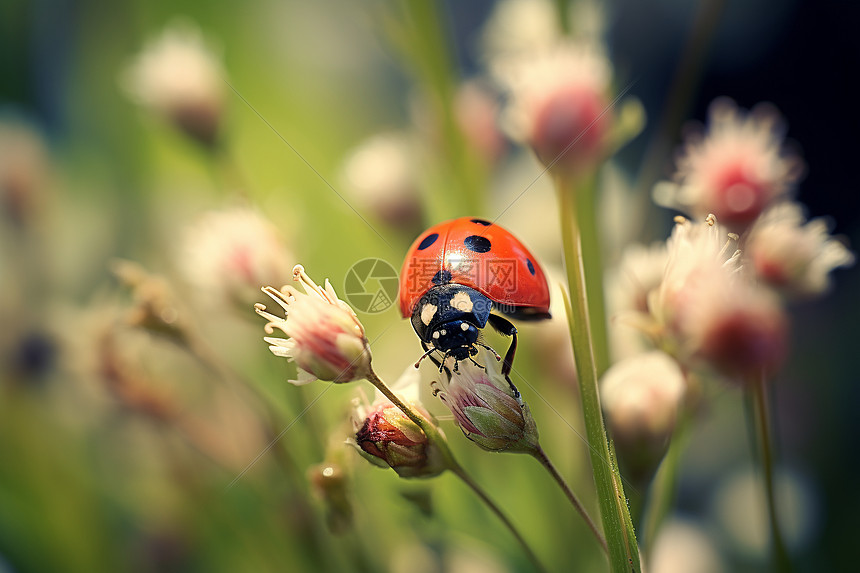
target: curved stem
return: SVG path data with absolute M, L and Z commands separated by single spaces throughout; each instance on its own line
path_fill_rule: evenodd
M 504 524 L 524 549 L 533 565 L 537 570 L 542 572 L 546 571 L 540 563 L 526 541 L 521 535 L 513 524 L 509 519 L 476 482 L 465 472 L 461 466 L 458 465 L 449 469 L 464 482 Z
M 613 572 L 640 571 L 638 549 L 621 478 L 614 463 L 606 433 L 599 397 L 597 368 L 586 293 L 586 281 L 581 246 L 581 232 L 577 216 L 576 194 L 570 180 L 558 174 L 555 181 L 558 195 L 565 268 L 567 275 L 569 298 L 565 299 L 582 405 L 593 475 L 597 491 L 601 517 L 609 549 L 610 567 Z
M 424 432 L 430 442 L 436 445 L 446 463 L 446 467 L 472 489 L 491 511 L 499 518 L 521 545 L 535 569 L 542 572 L 546 571 L 540 563 L 536 555 L 511 521 L 472 478 L 465 471 L 456 460 L 445 439 L 437 427 L 428 420 L 421 416 L 394 394 L 372 369 L 367 375 L 366 379 L 397 407 Z
M 774 482 L 774 467 L 772 446 L 771 425 L 765 385 L 767 385 L 763 374 L 750 381 L 754 411 L 755 423 L 759 439 L 760 459 L 762 465 L 771 534 L 774 567 L 774 571 L 787 572 L 792 571 L 791 562 L 782 535 L 777 515 Z
M 578 498 L 568 485 L 557 469 L 540 446 L 531 453 L 551 475 L 556 482 L 560 487 L 570 502 L 586 523 L 605 552 L 608 554 L 608 546 L 606 540 L 597 527 Z

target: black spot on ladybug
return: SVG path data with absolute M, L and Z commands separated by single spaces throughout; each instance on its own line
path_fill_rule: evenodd
M 439 236 L 439 233 L 432 233 L 423 239 L 419 245 L 417 250 L 424 250 L 431 246 L 431 245 L 435 243 Z
M 536 273 L 535 268 L 531 260 L 530 259 L 526 259 L 527 267 L 531 275 L 534 276 Z
M 490 240 L 485 237 L 475 235 L 467 236 L 464 242 L 465 246 L 471 251 L 479 253 L 485 253 L 490 251 L 492 246 Z
M 488 226 L 492 225 L 492 223 L 483 219 L 482 219 L 475 218 L 471 219 L 471 222 L 484 226 Z
M 452 278 L 451 272 L 447 270 L 440 270 L 433 276 L 431 280 L 433 284 L 438 285 L 446 284 L 450 282 Z

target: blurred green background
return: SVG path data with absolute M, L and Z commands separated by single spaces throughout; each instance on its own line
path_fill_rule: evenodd
M 282 235 L 288 267 L 300 261 L 318 282 L 329 276 L 339 293 L 350 265 L 368 257 L 382 258 L 398 269 L 409 244 L 425 225 L 468 213 L 493 218 L 540 173 L 528 153 L 509 144 L 500 159 L 487 160 L 468 147 L 465 138 L 432 113 L 435 98 L 450 96 L 458 80 L 482 74 L 480 34 L 494 2 L 424 4 L 399 2 L 105 2 L 62 0 L 5 0 L 0 7 L 0 122 L 33 131 L 45 144 L 37 195 L 25 197 L 27 218 L 3 217 L 0 242 L 0 571 L 529 571 L 529 565 L 500 523 L 451 475 L 424 482 L 400 480 L 392 471 L 371 468 L 342 442 L 350 431 L 348 413 L 357 385 L 288 385 L 294 370 L 268 353 L 250 304 L 212 303 L 187 277 L 182 247 L 188 225 L 205 212 L 249 204 L 267 217 Z M 703 9 L 706 44 L 678 118 L 704 120 L 708 102 L 724 94 L 746 107 L 768 100 L 780 109 L 809 169 L 798 196 L 814 216 L 831 215 L 837 232 L 860 242 L 853 159 L 858 128 L 850 79 L 858 68 L 857 7 L 841 2 L 656 2 L 651 7 L 622 0 L 599 4 L 617 83 L 643 102 L 648 120 L 646 130 L 619 154 L 614 164 L 636 189 L 668 175 L 680 125 L 663 150 L 652 153 L 667 92 Z M 855 482 L 858 390 L 856 341 L 858 273 L 837 271 L 835 289 L 827 298 L 792 309 L 792 354 L 774 387 L 781 464 L 785 471 L 789 539 L 800 570 L 849 571 L 856 561 L 850 547 L 860 504 L 849 488 Z M 714 390 L 685 454 L 675 523 L 691 526 L 708 543 L 694 550 L 715 555 L 700 571 L 757 571 L 766 563 L 756 528 L 729 487 L 752 471 L 742 398 L 735 390 Z M 197 25 L 224 65 L 224 116 L 218 148 L 207 148 L 129 100 L 121 87 L 122 73 L 142 47 L 178 17 Z M 550 570 L 601 570 L 603 561 L 586 529 L 533 459 L 480 452 L 449 423 L 443 425 L 460 460 L 514 519 Z M 596 510 L 575 385 L 571 378 L 563 327 L 530 325 L 522 328 L 518 383 L 536 418 L 545 448 L 592 511 Z M 418 215 L 398 227 L 368 207 L 349 187 L 344 165 L 352 148 L 371 135 L 392 130 L 410 133 L 418 150 L 410 173 L 417 187 Z M 498 221 L 533 246 L 548 269 L 560 264 L 550 183 L 541 181 Z M 421 353 L 410 326 L 394 308 L 362 316 L 380 373 L 391 382 Z M 194 334 L 192 340 L 132 326 L 127 313 L 151 310 L 164 302 Z M 642 242 L 666 238 L 671 216 L 644 201 L 630 216 Z M 137 260 L 151 275 L 123 281 L 110 270 L 117 259 Z M 337 465 L 342 479 L 317 488 L 322 463 Z M 645 491 L 627 491 L 635 508 Z M 153 284 L 170 284 L 169 296 Z

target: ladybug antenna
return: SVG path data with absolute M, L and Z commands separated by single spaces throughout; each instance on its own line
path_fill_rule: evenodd
M 501 356 L 491 347 L 488 345 L 481 342 L 475 342 L 474 344 L 482 347 L 487 349 L 494 355 L 496 360 L 499 361 L 501 360 Z
M 435 349 L 435 347 L 432 347 L 422 354 L 422 355 L 414 365 L 415 369 L 419 368 L 420 363 L 432 353 Z

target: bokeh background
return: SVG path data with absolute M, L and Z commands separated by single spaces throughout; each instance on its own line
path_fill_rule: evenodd
M 452 155 L 427 120 L 425 85 L 408 47 L 427 48 L 418 35 L 426 23 L 407 22 L 401 2 L 212 2 L 5 0 L 0 8 L 0 123 L 17 126 L 42 142 L 32 194 L 22 198 L 27 217 L 4 216 L 0 233 L 0 571 L 528 571 L 528 565 L 501 525 L 450 475 L 425 482 L 399 480 L 393 472 L 369 467 L 342 443 L 349 432 L 349 407 L 357 388 L 320 383 L 300 388 L 285 383 L 294 371 L 267 352 L 251 306 L 216 301 L 193 276 L 194 221 L 209 211 L 252 206 L 277 227 L 287 268 L 300 261 L 318 281 L 328 276 L 339 291 L 351 264 L 372 256 L 399 266 L 408 246 L 423 226 L 476 209 L 519 234 L 550 270 L 560 263 L 550 182 L 539 180 L 510 210 L 505 207 L 541 173 L 529 153 L 510 143 L 491 161 L 451 167 Z M 797 196 L 812 216 L 826 216 L 851 245 L 860 244 L 855 164 L 859 123 L 853 87 L 860 60 L 856 31 L 860 8 L 850 1 L 617 1 L 598 4 L 617 85 L 642 102 L 647 119 L 643 132 L 613 159 L 613 175 L 646 198 L 654 181 L 669 176 L 683 121 L 704 119 L 712 99 L 727 95 L 744 107 L 771 101 L 787 119 L 789 143 L 801 152 L 808 169 Z M 852 269 L 837 271 L 834 290 L 824 299 L 792 307 L 792 353 L 773 386 L 787 535 L 800 570 L 835 571 L 855 569 L 857 441 L 860 430 L 856 329 L 860 275 Z M 684 454 L 670 547 L 694 553 L 672 557 L 670 563 L 698 562 L 679 571 L 757 571 L 766 567 L 766 533 L 748 486 L 755 477 L 742 396 L 733 388 L 715 388 Z M 224 116 L 218 148 L 203 146 L 128 99 L 121 77 L 143 45 L 177 18 L 196 26 L 224 64 Z M 552 570 L 600 570 L 601 558 L 577 517 L 533 460 L 478 451 L 450 424 L 447 434 L 463 462 L 514 519 Z M 592 509 L 596 511 L 575 388 L 556 325 L 524 327 L 520 357 L 523 394 L 534 412 L 546 449 Z M 351 151 L 367 137 L 386 132 L 402 133 L 417 150 L 404 175 L 415 187 L 416 211 L 397 211 L 397 225 L 367 202 L 347 166 Z M 485 74 L 480 37 L 494 2 L 438 3 L 445 40 L 438 53 L 450 55 L 457 80 Z M 380 374 L 394 381 L 420 352 L 411 327 L 394 308 L 363 316 Z M 625 213 L 640 242 L 666 238 L 673 215 L 643 199 Z M 154 308 L 175 313 L 189 336 L 140 322 Z M 667 105 L 670 89 L 684 61 L 692 61 L 683 98 Z M 477 199 L 457 195 L 463 180 L 483 183 Z M 338 468 L 338 480 L 324 480 L 318 463 Z M 627 491 L 635 508 L 646 491 Z

